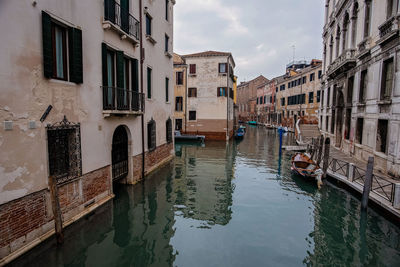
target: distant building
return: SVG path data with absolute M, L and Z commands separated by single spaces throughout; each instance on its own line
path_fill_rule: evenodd
M 173 55 L 174 69 L 174 78 L 173 82 L 174 86 L 174 108 L 175 130 L 178 130 L 182 132 L 187 132 L 187 126 L 186 122 L 187 116 L 186 110 L 187 98 L 187 69 L 188 67 L 184 59 L 178 54 L 174 53 Z M 192 73 L 194 66 L 192 64 Z
M 312 60 L 310 63 L 304 62 L 297 64 L 292 63 L 287 66 L 286 75 L 280 77 L 279 81 L 276 85 L 276 109 L 278 117 L 277 120 L 277 124 L 294 128 L 295 124 L 299 118 L 303 123 L 310 124 L 318 124 L 318 111 L 320 99 L 320 83 L 322 75 L 322 61 L 318 60 Z
M 400 64 L 399 51 L 400 47 L 399 28 L 400 12 L 398 0 L 384 0 L 374 1 L 366 0 L 348 1 L 326 1 L 325 18 L 325 24 L 323 30 L 324 64 L 323 71 L 321 107 L 319 121 L 320 127 L 325 135 L 331 137 L 331 143 L 346 153 L 366 162 L 369 156 L 375 156 L 375 168 L 385 173 L 400 177 Z
M 237 115 L 239 120 L 246 121 L 257 120 L 257 90 L 258 88 L 266 85 L 269 81 L 268 79 L 261 75 L 256 78 L 250 81 L 246 82 L 242 82 L 239 84 L 237 89 L 238 93 L 237 105 L 239 110 Z
M 233 88 L 235 83 L 234 74 L 235 63 L 231 53 L 225 52 L 207 51 L 182 56 L 188 67 L 187 90 L 187 120 L 186 122 L 187 126 L 186 133 L 205 135 L 207 140 L 224 140 L 229 139 L 233 136 L 234 93 Z

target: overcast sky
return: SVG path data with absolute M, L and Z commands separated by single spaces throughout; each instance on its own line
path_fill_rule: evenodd
M 174 11 L 174 53 L 185 54 L 210 50 L 232 52 L 236 65 L 235 74 L 239 76 L 239 81 L 250 80 L 261 74 L 270 79 L 277 76 L 284 74 L 286 64 L 293 59 L 293 44 L 295 48 L 296 60 L 304 59 L 309 60 L 315 58 L 322 59 L 322 33 L 324 9 L 324 0 L 177 0 Z

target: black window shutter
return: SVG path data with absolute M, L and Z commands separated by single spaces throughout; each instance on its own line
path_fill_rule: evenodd
M 51 19 L 50 15 L 43 11 L 42 12 L 42 27 L 43 49 L 43 62 L 44 76 L 47 78 L 51 78 L 53 74 L 53 55 L 52 40 Z
M 107 86 L 107 45 L 104 43 L 102 43 L 102 70 L 103 82 L 103 86 Z
M 117 71 L 117 87 L 122 88 L 124 88 L 124 56 L 122 51 L 117 51 L 116 53 Z
M 104 2 L 105 8 L 104 6 L 105 14 L 105 20 L 112 21 L 110 22 L 115 23 L 115 1 L 113 0 L 105 0 Z
M 79 83 L 83 83 L 83 73 L 82 50 L 82 31 L 79 29 L 70 27 L 68 30 L 69 30 L 69 61 L 70 81 L 72 82 Z
M 138 92 L 139 90 L 139 77 L 138 60 L 136 59 L 132 59 L 131 63 L 131 67 L 132 87 L 132 91 L 134 91 Z

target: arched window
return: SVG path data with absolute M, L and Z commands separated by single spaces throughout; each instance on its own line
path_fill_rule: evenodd
M 168 120 L 166 122 L 166 137 L 167 143 L 171 143 L 172 141 L 172 121 L 169 117 Z
M 371 13 L 372 5 L 371 0 L 366 0 L 365 3 L 365 9 L 364 26 L 364 38 L 368 37 L 370 35 L 371 17 Z
M 155 150 L 156 146 L 156 122 L 152 119 L 148 122 L 147 127 L 147 131 L 148 147 L 149 151 L 151 151 Z
M 358 4 L 359 3 L 355 2 L 353 7 L 352 16 L 352 41 L 351 39 L 352 48 L 355 48 L 356 44 L 357 31 L 358 15 Z
M 342 51 L 345 51 L 347 47 L 347 40 L 348 30 L 349 18 L 349 14 L 346 12 L 343 23 L 343 28 L 342 33 L 343 31 L 342 42 Z
M 339 57 L 340 40 L 340 37 L 341 31 L 339 26 L 337 26 L 336 37 L 336 53 L 335 58 Z

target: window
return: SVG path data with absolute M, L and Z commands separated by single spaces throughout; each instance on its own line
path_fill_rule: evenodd
M 219 63 L 219 73 L 227 73 L 227 63 Z
M 175 111 L 181 112 L 182 110 L 183 112 L 183 97 L 179 96 L 180 97 L 176 97 L 175 104 Z
M 189 67 L 189 73 L 192 74 L 196 74 L 196 64 L 190 64 Z
M 358 3 L 356 2 L 355 1 L 352 13 L 352 37 L 351 41 L 352 47 L 353 49 L 356 45 L 356 37 L 357 33 L 358 15 Z
M 346 140 L 349 140 L 350 136 L 351 122 L 351 108 L 347 109 L 346 110 L 345 125 L 345 129 L 344 136 Z
M 266 96 L 264 96 L 264 105 L 266 102 Z
M 148 121 L 147 127 L 147 131 L 148 147 L 149 151 L 151 151 L 155 150 L 156 146 L 156 123 L 152 118 L 149 123 Z
M 382 85 L 380 97 L 381 100 L 387 100 L 391 98 L 392 91 L 393 85 L 393 81 L 394 69 L 393 58 L 387 59 L 389 60 L 384 61 L 383 65 L 382 78 L 381 85 Z
M 167 143 L 171 143 L 172 141 L 172 121 L 169 117 L 168 120 L 166 122 L 166 139 Z
M 281 106 L 285 106 L 285 98 L 281 98 Z
M 49 169 L 49 174 L 57 179 L 57 184 L 63 183 L 78 177 L 82 175 L 82 170 L 81 149 L 80 128 L 80 124 L 71 124 L 64 116 L 64 120 L 54 125 L 48 126 L 46 127 L 47 131 L 48 147 Z
M 183 125 L 182 120 L 183 119 L 176 119 L 175 122 L 175 130 L 181 131 L 182 129 L 182 123 Z
M 387 0 L 387 19 L 388 19 L 394 15 L 396 10 L 396 0 Z
M 321 99 L 321 92 L 319 89 L 317 92 L 317 103 L 319 103 Z
M 167 35 L 165 35 L 165 52 L 168 52 L 169 50 L 169 36 Z
M 314 101 L 314 92 L 309 92 L 309 97 L 308 95 L 309 101 L 309 103 L 313 103 Z
M 256 99 L 256 103 L 258 106 L 259 102 L 259 98 Z
M 360 82 L 359 97 L 359 102 L 361 103 L 365 103 L 365 97 L 367 86 L 367 70 L 365 70 L 361 72 Z
M 322 70 L 319 70 L 318 73 L 318 79 L 321 79 L 322 77 Z
M 197 97 L 197 88 L 188 88 L 188 97 Z
M 321 95 L 322 96 L 321 99 L 321 107 L 324 107 L 324 100 L 325 92 L 323 89 Z
M 376 145 L 376 151 L 386 153 L 387 148 L 387 144 L 388 126 L 388 120 L 378 120 L 377 138 Z
M 183 85 L 183 72 L 176 72 L 176 84 L 179 85 Z
M 280 91 L 286 90 L 285 89 L 285 84 L 281 84 L 283 85 L 280 85 Z
M 331 122 L 331 126 L 330 130 L 331 134 L 334 134 L 335 126 L 336 111 L 334 110 L 332 110 Z
M 350 104 L 352 103 L 353 94 L 354 86 L 354 76 L 352 76 L 348 78 L 347 91 L 347 103 Z
M 289 81 L 288 86 L 288 88 L 291 88 L 291 83 Z
M 327 94 L 327 105 L 329 108 L 330 104 L 330 101 L 331 89 L 329 86 Z
M 196 120 L 196 111 L 189 111 L 189 120 L 192 121 Z
M 328 132 L 328 128 L 329 118 L 327 115 L 325 118 L 325 131 Z
M 146 14 L 146 35 L 151 36 L 152 34 L 152 17 L 148 14 Z
M 306 82 L 306 76 L 302 78 L 302 83 L 305 84 Z
M 169 78 L 166 77 L 165 80 L 165 98 L 166 100 L 164 101 L 169 102 Z
M 364 27 L 364 38 L 368 37 L 370 34 L 371 15 L 371 0 L 366 0 L 365 3 L 365 10 Z
M 278 87 L 276 87 L 276 92 L 278 92 Z
M 226 96 L 226 89 L 228 88 L 224 87 L 218 87 L 217 91 L 217 95 L 218 97 L 222 96 Z
M 152 98 L 152 69 L 149 67 L 147 67 L 147 98 L 150 99 Z
M 165 0 L 165 18 L 168 22 L 169 19 L 169 15 L 168 17 L 169 13 L 169 0 Z
M 315 73 L 311 73 L 310 76 L 310 82 L 314 81 L 315 79 Z
M 363 130 L 363 126 L 364 122 L 363 118 L 357 118 L 356 129 L 356 134 L 355 141 L 360 144 L 362 144 Z
M 74 82 L 75 83 L 82 83 L 83 81 L 82 46 L 82 31 L 79 29 L 65 26 L 61 23 L 52 18 L 48 13 L 42 11 L 42 23 L 43 57 L 43 62 L 44 76 L 47 78 L 51 78 Z

